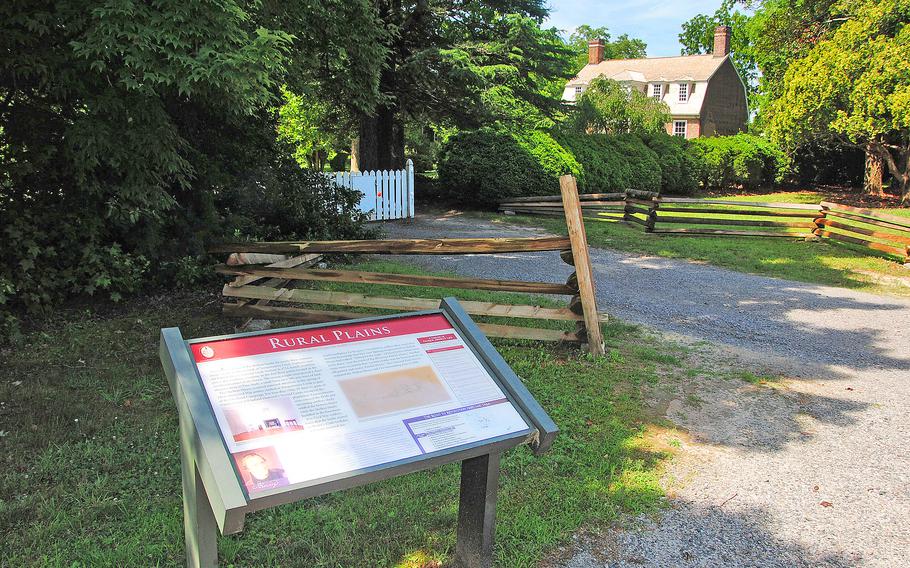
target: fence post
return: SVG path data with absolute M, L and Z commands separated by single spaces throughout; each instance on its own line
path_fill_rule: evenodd
M 412 159 L 407 159 L 406 166 L 407 189 L 406 193 L 407 199 L 407 214 L 408 218 L 415 218 L 415 178 L 414 165 Z
M 629 205 L 628 199 L 629 197 L 628 190 L 623 190 L 623 222 L 629 223 L 629 219 L 631 215 L 628 209 Z
M 826 212 L 826 208 L 823 204 L 819 204 L 819 215 L 814 221 L 816 228 L 811 231 L 811 234 L 815 236 L 816 240 L 821 238 L 821 234 L 824 229 L 825 221 L 827 217 Z
M 584 331 L 591 355 L 603 355 L 605 351 L 596 304 L 595 285 L 580 202 L 575 178 L 570 175 L 560 176 L 560 187 L 563 205 L 572 252 L 572 258 L 575 268 L 574 280 L 577 281 L 578 296 L 583 310 L 584 324 Z
M 645 229 L 645 233 L 650 233 L 654 231 L 657 220 L 657 211 L 659 207 L 660 203 L 660 198 L 656 196 L 652 197 L 648 215 L 646 222 Z

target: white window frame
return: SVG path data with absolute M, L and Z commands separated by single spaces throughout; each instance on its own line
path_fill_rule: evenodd
M 658 100 L 662 99 L 663 95 L 662 83 L 653 83 L 652 86 L 652 92 L 651 96 Z
M 579 85 L 578 85 L 574 87 L 574 93 L 576 98 L 583 93 L 583 86 Z
M 690 94 L 690 85 L 687 83 L 681 83 L 678 85 L 679 89 L 679 93 L 678 102 L 688 102 Z
M 687 132 L 688 120 L 673 120 L 673 135 L 682 137 L 687 139 Z M 682 128 L 681 133 L 678 129 L 678 125 L 682 124 Z

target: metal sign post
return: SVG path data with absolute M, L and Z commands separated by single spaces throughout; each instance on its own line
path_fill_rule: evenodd
M 548 449 L 558 432 L 557 427 L 454 298 L 447 298 L 437 310 L 184 341 L 177 327 L 161 330 L 160 356 L 179 414 L 187 566 L 217 567 L 217 534 L 241 533 L 248 513 L 451 463 L 462 462 L 455 562 L 465 568 L 491 566 L 501 453 L 525 443 L 538 455 Z M 387 349 L 381 341 L 393 341 L 392 347 L 415 353 L 415 360 L 431 364 L 358 376 L 348 372 L 334 383 L 342 409 L 353 417 L 351 430 L 332 442 L 341 454 L 328 462 L 347 464 L 335 470 L 308 471 L 317 465 L 295 463 L 298 445 L 317 443 L 319 428 L 307 430 L 307 420 L 288 396 L 256 402 L 269 409 L 262 424 L 246 424 L 255 420 L 233 416 L 215 379 L 240 377 L 265 393 L 272 377 L 259 371 L 251 378 L 238 373 L 253 363 L 289 365 L 328 353 L 337 361 L 350 361 L 371 349 Z M 369 441 L 372 425 L 383 420 L 391 426 L 380 435 L 393 431 L 400 433 L 399 455 L 377 456 Z M 467 384 L 479 384 L 488 400 L 477 398 L 466 403 L 455 378 L 467 376 Z M 257 404 L 248 404 L 241 410 L 248 413 Z M 286 374 L 279 386 L 289 388 Z M 375 410 L 376 404 L 392 406 Z M 360 448 L 352 440 L 365 441 Z M 333 343 L 329 349 L 319 343 Z

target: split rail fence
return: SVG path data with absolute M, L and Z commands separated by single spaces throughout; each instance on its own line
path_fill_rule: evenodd
M 647 233 L 661 235 L 776 237 L 781 238 L 826 239 L 858 246 L 887 255 L 905 263 L 910 261 L 910 219 L 866 209 L 829 202 L 817 204 L 748 202 L 705 199 L 660 197 L 656 193 L 631 190 L 623 193 L 579 195 L 586 217 L 604 221 L 615 221 L 640 226 Z M 500 204 L 501 211 L 519 214 L 562 215 L 560 203 L 551 196 L 511 199 Z
M 223 287 L 223 313 L 234 317 L 316 323 L 364 317 L 363 313 L 344 311 L 344 307 L 404 311 L 436 309 L 443 298 L 394 297 L 310 288 L 296 288 L 295 283 L 339 282 L 378 285 L 413 286 L 511 292 L 541 295 L 560 295 L 569 297 L 566 307 L 543 307 L 526 303 L 514 304 L 459 300 L 465 310 L 474 316 L 566 321 L 576 322 L 574 331 L 481 322 L 478 326 L 489 336 L 587 344 L 591 353 L 604 354 L 600 324 L 608 318 L 597 311 L 593 277 L 575 180 L 567 175 L 561 182 L 561 208 L 565 213 L 569 237 L 428 239 L 273 242 L 225 243 L 209 250 L 214 253 L 230 253 L 226 263 L 215 268 L 218 273 L 235 277 Z M 314 268 L 323 255 L 348 254 L 399 255 L 441 255 L 527 253 L 557 250 L 562 261 L 576 268 L 565 283 L 402 274 Z

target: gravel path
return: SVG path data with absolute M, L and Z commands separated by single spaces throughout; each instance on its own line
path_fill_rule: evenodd
M 689 435 L 667 472 L 671 507 L 656 518 L 630 519 L 622 528 L 580 537 L 546 562 L 559 567 L 840 567 L 845 566 L 902 567 L 910 564 L 910 300 L 745 274 L 695 263 L 592 249 L 600 309 L 627 321 L 644 324 L 686 340 L 709 340 L 713 364 L 743 366 L 786 375 L 786 379 L 774 388 L 701 377 L 693 378 L 687 393 L 697 392 L 697 405 L 682 394 L 668 405 L 666 415 Z M 514 255 L 405 257 L 428 268 L 475 276 L 563 282 L 571 270 L 553 252 Z M 494 224 L 454 215 L 422 216 L 414 222 L 384 225 L 390 237 L 530 236 L 542 233 L 535 229 Z

